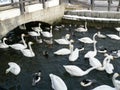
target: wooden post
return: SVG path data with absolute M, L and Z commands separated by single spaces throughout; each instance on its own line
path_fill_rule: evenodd
M 108 0 L 108 11 L 110 11 L 111 4 L 111 0 Z
M 120 0 L 119 1 L 119 3 L 117 7 L 117 11 L 119 11 L 120 7 Z
M 25 5 L 23 1 L 24 0 L 19 0 L 19 5 L 21 13 L 22 14 L 24 14 L 25 10 Z

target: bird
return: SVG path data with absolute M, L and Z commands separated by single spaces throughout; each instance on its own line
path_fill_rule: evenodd
M 84 28 L 82 27 L 78 27 L 80 28 L 75 29 L 75 31 L 80 32 L 87 32 L 88 30 L 87 26 L 87 22 L 85 22 L 85 24 Z
M 21 34 L 21 37 L 23 44 L 18 43 L 16 44 L 9 45 L 10 47 L 16 50 L 22 50 L 28 47 L 27 46 L 27 45 L 24 39 L 25 34 Z
M 5 36 L 2 41 L 4 42 L 2 42 L 0 42 L 0 48 L 8 48 L 9 46 L 9 45 L 5 43 L 5 42 L 7 39 Z
M 120 36 L 113 34 L 108 34 L 106 35 L 112 39 L 116 40 L 120 40 Z
M 92 67 L 88 69 L 85 71 L 82 70 L 82 69 L 75 65 L 63 65 L 63 66 L 68 73 L 72 76 L 82 76 L 86 75 L 91 71 L 95 69 L 97 67 Z
M 40 31 L 43 36 L 48 38 L 52 38 L 53 37 L 52 30 L 52 26 L 50 26 L 50 32 L 46 31 L 44 31 L 41 29 Z
M 50 73 L 49 76 L 51 80 L 52 85 L 51 85 L 54 90 L 68 90 L 66 85 L 64 81 L 58 76 L 54 74 Z
M 73 49 L 73 45 L 71 43 L 69 46 L 69 50 L 68 48 L 63 48 L 58 50 L 53 53 L 56 55 L 67 55 L 71 53 Z
M 120 75 L 118 73 L 114 73 L 112 79 L 113 85 L 116 87 L 112 87 L 108 85 L 101 85 L 91 90 L 120 90 L 120 81 L 116 80 L 116 78 Z
M 100 33 L 102 32 L 98 31 L 97 33 L 97 37 L 102 38 L 106 38 L 106 36 Z
M 83 79 L 80 83 L 81 86 L 85 87 L 89 86 L 94 82 L 92 80 L 88 79 Z
M 9 67 L 10 68 L 6 69 L 6 75 L 9 71 L 10 72 L 15 75 L 18 75 L 20 73 L 21 69 L 19 65 L 17 63 L 13 62 L 10 62 L 8 63 Z
M 39 22 L 38 27 L 33 27 L 31 28 L 35 31 L 40 31 L 42 29 L 41 26 L 41 22 L 40 24 Z
M 84 58 L 95 57 L 97 54 L 96 43 L 98 42 L 95 40 L 95 36 L 98 34 L 96 32 L 93 36 L 94 44 L 94 51 L 88 51 L 84 56 Z
M 88 37 L 84 37 L 77 40 L 79 40 L 81 42 L 90 44 L 95 42 L 90 38 Z
M 81 49 L 75 48 L 75 50 L 70 53 L 69 57 L 69 61 L 76 61 L 78 59 L 79 55 L 79 51 L 81 51 L 85 49 L 83 48 Z
M 119 37 L 120 35 L 120 27 L 116 27 L 115 29 L 119 32 Z
M 70 34 L 66 34 L 64 38 L 58 39 L 54 39 L 55 42 L 61 45 L 68 45 L 70 43 L 68 39 L 70 38 Z
M 21 50 L 22 54 L 27 57 L 34 57 L 35 55 L 35 54 L 32 49 L 31 45 L 34 43 L 30 41 L 31 42 L 28 42 L 29 49 L 26 48 L 26 49 Z
M 32 85 L 33 86 L 35 86 L 41 79 L 41 70 L 37 71 L 39 72 L 33 74 Z

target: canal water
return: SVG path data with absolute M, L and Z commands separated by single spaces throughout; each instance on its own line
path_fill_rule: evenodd
M 69 24 L 60 23 L 56 25 L 55 25 L 53 29 L 53 40 L 56 39 L 63 37 L 66 34 L 71 34 L 71 39 L 75 40 L 74 41 L 74 47 L 82 48 L 84 45 L 85 50 L 80 52 L 79 57 L 75 62 L 70 62 L 68 59 L 68 55 L 64 56 L 57 56 L 53 54 L 53 52 L 64 47 L 69 47 L 66 45 L 58 45 L 57 43 L 53 42 L 53 45 L 49 45 L 44 42 L 42 43 L 38 43 L 33 40 L 33 38 L 29 37 L 26 36 L 26 40 L 31 40 L 35 43 L 32 46 L 33 50 L 35 53 L 35 57 L 29 58 L 22 55 L 22 53 L 11 48 L 4 49 L 0 49 L 0 90 L 53 90 L 51 86 L 51 81 L 49 77 L 49 74 L 52 73 L 62 78 L 68 88 L 68 90 L 90 90 L 100 85 L 107 84 L 105 85 L 113 86 L 112 80 L 112 76 L 113 74 L 110 75 L 103 71 L 94 70 L 92 71 L 88 74 L 84 76 L 80 77 L 74 77 L 69 75 L 65 70 L 63 66 L 64 65 L 75 65 L 79 67 L 84 70 L 85 70 L 91 67 L 90 66 L 88 60 L 84 59 L 84 56 L 87 51 L 93 50 L 93 44 L 84 44 L 78 41 L 78 39 L 83 37 L 86 36 L 92 38 L 93 34 L 99 31 L 103 34 L 105 35 L 108 34 L 118 34 L 118 32 L 114 28 L 107 28 L 97 29 L 93 27 L 88 27 L 88 31 L 84 33 L 75 32 L 74 30 L 79 27 L 79 24 L 76 25 L 75 23 Z M 120 42 L 116 40 L 113 40 L 108 37 L 104 39 L 98 38 L 96 36 L 97 44 L 97 49 L 102 49 L 106 48 L 108 51 L 109 54 L 112 50 L 116 50 L 120 49 Z M 18 64 L 21 68 L 21 70 L 20 74 L 16 76 L 11 73 L 5 74 L 6 69 L 9 67 L 8 64 L 8 62 L 14 62 Z M 41 76 L 41 80 L 36 86 L 32 86 L 32 75 L 37 72 L 39 71 L 40 69 L 42 74 Z M 120 73 L 120 62 L 119 58 L 117 58 L 112 61 L 111 62 L 115 68 L 114 71 Z M 80 83 L 83 79 L 90 79 L 95 81 L 91 86 L 85 87 L 81 86 Z M 98 53 L 96 57 L 97 58 L 102 62 L 104 58 L 103 55 L 103 54 Z M 44 50 L 48 52 L 48 56 L 47 57 L 43 55 Z

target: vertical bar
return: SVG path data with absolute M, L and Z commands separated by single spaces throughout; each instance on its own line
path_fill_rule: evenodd
M 117 7 L 117 11 L 119 11 L 120 7 L 120 0 L 119 1 L 119 3 Z
M 25 5 L 23 1 L 24 0 L 19 0 L 19 5 L 21 13 L 22 14 L 24 14 L 25 10 L 25 6 L 23 5 Z
M 92 11 L 94 8 L 94 0 L 90 0 L 91 8 Z
M 110 8 L 111 4 L 110 0 L 108 0 L 108 11 L 110 11 Z
M 45 5 L 45 0 L 42 0 L 43 8 L 45 9 L 46 8 Z

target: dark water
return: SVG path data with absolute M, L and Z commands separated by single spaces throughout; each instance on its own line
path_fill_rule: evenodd
M 84 36 L 88 36 L 92 38 L 93 34 L 97 32 L 99 30 L 98 29 L 87 27 L 89 28 L 88 32 L 84 33 L 82 33 L 74 32 L 74 29 L 78 27 L 73 24 L 70 28 L 70 24 L 65 24 L 65 25 L 65 27 L 60 27 L 57 31 L 54 27 L 53 34 L 54 35 L 53 39 L 60 38 L 66 34 L 67 33 L 68 33 L 72 34 L 71 38 L 75 40 L 74 45 L 74 47 L 76 47 L 80 48 L 84 45 L 85 49 L 84 51 L 80 52 L 79 59 L 74 62 L 69 62 L 68 57 L 69 56 L 56 56 L 52 53 L 55 51 L 63 47 L 69 47 L 67 46 L 59 45 L 54 42 L 52 46 L 50 46 L 45 43 L 40 44 L 36 42 L 32 45 L 33 51 L 35 52 L 36 56 L 32 58 L 30 58 L 23 56 L 21 52 L 19 51 L 14 50 L 10 48 L 6 49 L 0 49 L 0 90 L 5 90 L 1 87 L 8 89 L 6 90 L 53 90 L 51 86 L 51 82 L 49 76 L 50 73 L 57 75 L 63 79 L 66 84 L 68 88 L 68 90 L 90 90 L 95 87 L 100 85 L 105 84 L 112 86 L 113 86 L 112 80 L 111 79 L 112 75 L 108 75 L 105 71 L 100 71 L 94 70 L 92 71 L 87 75 L 80 77 L 72 77 L 67 73 L 63 67 L 63 65 L 75 65 L 79 67 L 84 70 L 88 69 L 90 66 L 88 60 L 86 60 L 84 59 L 84 55 L 87 51 L 92 50 L 93 50 L 93 45 L 91 44 L 84 44 L 80 42 L 76 39 L 78 39 Z M 97 49 L 106 48 L 107 48 L 108 52 L 112 51 L 110 50 L 115 50 L 120 49 L 120 41 L 114 40 L 111 39 L 107 37 L 108 38 L 104 39 L 96 38 L 97 42 Z M 21 71 L 19 75 L 18 76 L 12 75 L 14 74 L 8 73 L 6 76 L 5 72 L 8 67 L 8 62 L 15 62 L 21 67 Z M 36 72 L 38 72 L 38 70 L 41 70 L 42 73 L 41 80 L 37 85 L 33 87 L 32 84 L 32 74 Z M 91 79 L 97 81 L 88 87 L 83 87 L 80 85 L 80 81 L 84 79 Z M 114 65 L 115 70 L 113 71 L 116 72 L 120 73 L 120 62 L 119 58 L 118 58 L 113 61 L 110 62 Z M 118 34 L 118 32 L 113 28 L 104 28 L 100 30 L 102 34 L 107 34 L 111 33 Z M 96 57 L 102 61 L 104 57 L 103 58 L 103 54 L 99 54 L 99 52 Z M 43 51 L 44 51 L 47 50 L 49 55 L 48 58 L 44 56 L 43 55 Z M 64 24 L 60 24 L 60 26 L 63 25 L 64 25 Z

